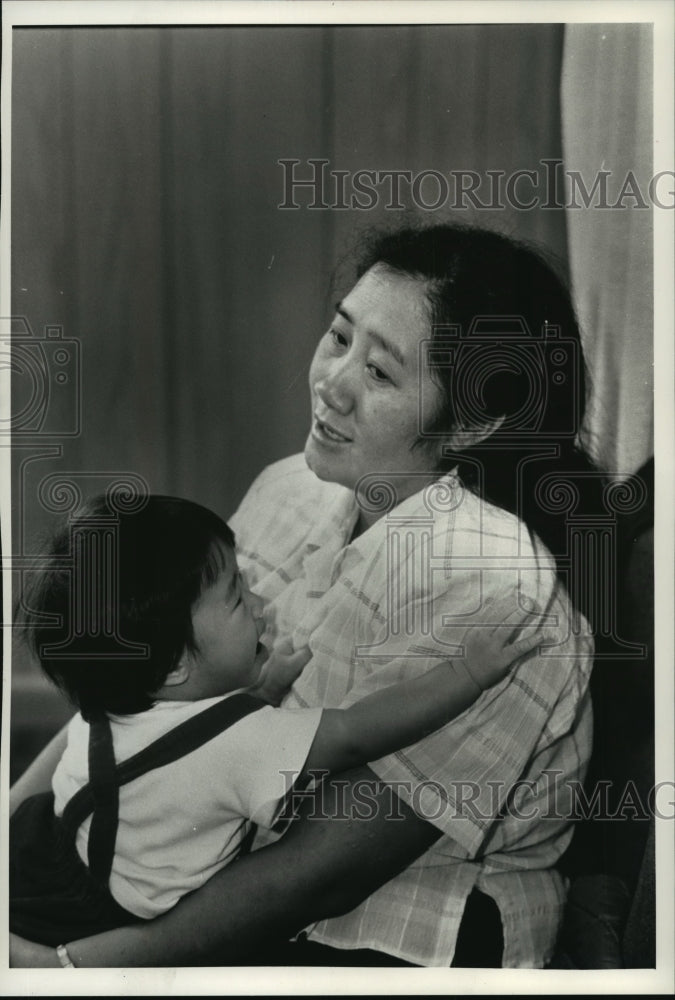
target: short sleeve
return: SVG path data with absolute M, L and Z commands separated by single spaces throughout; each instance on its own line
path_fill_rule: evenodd
M 322 709 L 288 709 L 264 707 L 241 720 L 223 734 L 221 745 L 217 748 L 227 808 L 259 825 L 269 828 L 273 825 L 288 793 L 293 787 L 305 763 L 321 719 Z M 220 778 L 217 773 L 214 777 L 216 786 Z

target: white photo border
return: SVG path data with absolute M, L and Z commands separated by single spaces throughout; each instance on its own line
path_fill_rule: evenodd
M 1 781 L 0 883 L 4 890 L 0 919 L 0 991 L 6 995 L 337 995 L 612 994 L 670 994 L 675 986 L 673 975 L 674 882 L 673 870 L 675 822 L 657 822 L 657 969 L 651 970 L 587 971 L 434 969 L 288 968 L 45 970 L 9 970 L 7 942 L 7 823 L 10 669 L 3 676 L 3 716 L 0 775 Z M 651 23 L 654 27 L 654 172 L 673 169 L 673 49 L 675 5 L 669 0 L 627 0 L 568 2 L 556 0 L 449 2 L 442 0 L 381 2 L 262 0 L 207 2 L 196 0 L 117 0 L 111 2 L 8 0 L 2 8 L 2 226 L 0 237 L 0 317 L 10 317 L 10 233 L 12 31 L 17 26 L 286 24 L 573 23 Z M 675 551 L 672 512 L 675 493 L 673 380 L 673 213 L 654 210 L 655 357 L 656 551 L 656 781 L 673 781 L 673 556 Z M 0 501 L 3 553 L 11 552 L 11 510 L 9 490 L 9 448 L 0 448 Z M 11 576 L 3 569 L 4 622 L 11 621 Z M 0 370 L 0 397 L 3 417 L 9 405 L 9 372 Z M 3 629 L 5 664 L 9 664 L 10 628 Z

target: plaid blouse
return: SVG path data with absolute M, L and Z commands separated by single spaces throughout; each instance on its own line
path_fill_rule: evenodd
M 236 535 L 240 566 L 250 584 L 266 601 L 267 641 L 291 635 L 295 648 L 308 644 L 313 655 L 285 702 L 286 707 L 345 706 L 382 687 L 425 672 L 440 660 L 462 654 L 461 640 L 469 627 L 520 621 L 527 615 L 555 630 L 550 642 L 526 657 L 457 718 L 424 740 L 369 765 L 419 815 L 444 833 L 416 862 L 347 915 L 314 924 L 309 938 L 339 948 L 372 948 L 423 966 L 450 966 L 465 901 L 474 886 L 491 896 L 500 908 L 504 933 L 503 967 L 542 967 L 552 954 L 565 901 L 566 882 L 553 866 L 570 841 L 574 785 L 583 779 L 591 748 L 591 709 L 588 688 L 593 646 L 585 619 L 573 615 L 550 554 L 516 517 L 481 500 L 448 475 L 384 513 L 371 528 L 349 543 L 358 514 L 354 493 L 338 485 L 318 481 L 299 454 L 268 467 L 254 483 L 231 522 Z

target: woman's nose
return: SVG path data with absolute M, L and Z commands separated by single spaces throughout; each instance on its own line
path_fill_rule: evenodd
M 342 414 L 348 413 L 353 405 L 354 397 L 352 373 L 348 364 L 344 363 L 322 374 L 321 378 L 315 383 L 314 388 L 321 401 L 330 409 Z

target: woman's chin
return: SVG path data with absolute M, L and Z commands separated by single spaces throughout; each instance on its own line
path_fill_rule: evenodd
M 310 432 L 305 446 L 304 455 L 308 467 L 320 480 L 345 485 L 344 476 L 333 454 L 322 448 Z
M 324 473 L 325 461 L 321 462 L 321 456 L 317 455 L 317 449 L 311 433 L 305 445 L 304 454 L 305 460 L 308 467 L 317 477 L 324 480 L 328 478 Z

